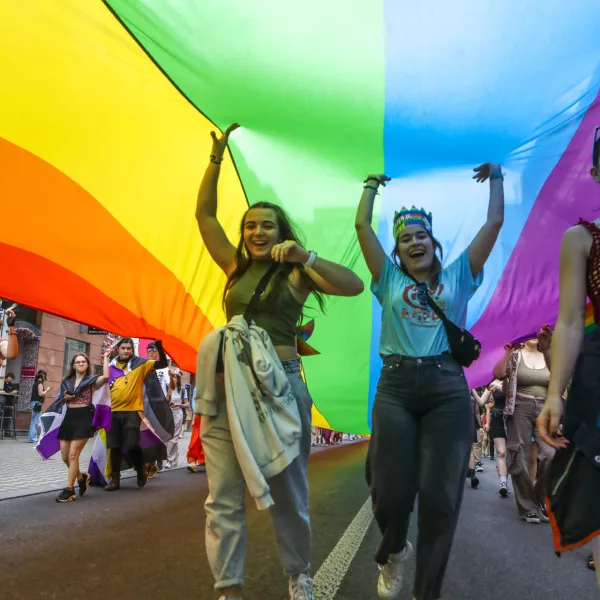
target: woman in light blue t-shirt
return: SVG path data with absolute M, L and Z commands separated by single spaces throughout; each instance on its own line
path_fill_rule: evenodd
M 504 218 L 503 176 L 499 165 L 488 163 L 475 168 L 475 179 L 480 183 L 490 179 L 490 198 L 487 221 L 461 256 L 446 268 L 441 268 L 442 248 L 433 236 L 432 216 L 423 210 L 403 208 L 394 218 L 395 248 L 390 258 L 386 255 L 371 225 L 374 198 L 379 187 L 390 179 L 383 174 L 367 177 L 356 219 L 358 238 L 372 278 L 371 289 L 382 307 L 380 351 L 384 364 L 377 388 L 372 415 L 372 434 L 367 461 L 367 477 L 374 505 L 375 517 L 383 537 L 375 559 L 379 566 L 378 594 L 383 599 L 397 598 L 402 588 L 404 564 L 413 550 L 406 536 L 415 498 L 419 494 L 419 514 L 417 568 L 413 592 L 415 600 L 430 600 L 439 597 L 461 503 L 470 449 L 474 436 L 473 408 L 463 369 L 453 358 L 443 324 L 428 306 L 415 282 L 427 283 L 430 295 L 456 325 L 465 327 L 468 302 L 482 282 L 484 266 L 497 240 Z

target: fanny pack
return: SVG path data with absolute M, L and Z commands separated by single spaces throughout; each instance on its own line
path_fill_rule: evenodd
M 450 320 L 449 320 L 444 312 L 435 302 L 429 293 L 428 285 L 417 281 L 410 273 L 406 272 L 409 278 L 414 281 L 419 292 L 418 299 L 426 303 L 442 321 L 448 340 L 452 357 L 463 367 L 469 367 L 474 361 L 478 359 L 481 353 L 481 342 L 467 330 L 458 326 Z

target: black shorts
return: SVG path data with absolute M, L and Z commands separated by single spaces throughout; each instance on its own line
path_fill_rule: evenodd
M 493 412 L 490 421 L 490 435 L 491 439 L 502 438 L 506 439 L 506 433 L 504 419 L 503 414 Z
M 69 441 L 87 439 L 91 438 L 95 435 L 95 430 L 92 426 L 94 411 L 93 405 L 84 407 L 71 408 L 67 407 L 65 417 L 59 428 L 57 436 L 58 440 Z
M 130 450 L 139 445 L 140 435 L 141 418 L 138 411 L 116 411 L 111 413 L 111 427 L 107 434 L 107 444 L 108 448 L 120 448 L 126 451 Z

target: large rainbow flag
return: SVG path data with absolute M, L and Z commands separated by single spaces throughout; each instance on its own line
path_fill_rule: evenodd
M 365 175 L 384 171 L 395 180 L 383 191 L 378 209 L 378 236 L 390 251 L 392 211 L 412 203 L 434 212 L 434 231 L 444 246 L 446 264 L 459 255 L 485 220 L 488 190 L 471 181 L 471 168 L 490 159 L 505 165 L 506 225 L 486 269 L 485 283 L 471 303 L 468 322 L 483 343 L 484 355 L 468 373 L 473 386 L 486 382 L 505 342 L 527 335 L 556 318 L 558 250 L 562 233 L 580 217 L 596 218 L 600 195 L 588 175 L 593 129 L 599 122 L 600 46 L 595 18 L 596 0 L 552 0 L 459 2 L 391 0 L 230 1 L 100 0 L 0 0 L 0 194 L 3 210 L 0 254 L 3 260 L 0 295 L 110 331 L 148 338 L 159 337 L 182 368 L 191 370 L 201 337 L 224 322 L 220 301 L 224 278 L 205 251 L 194 219 L 195 195 L 210 152 L 210 131 L 240 121 L 221 175 L 219 216 L 231 240 L 236 242 L 241 215 L 250 203 L 264 199 L 282 204 L 306 233 L 309 248 L 356 270 L 369 283 L 352 224 Z M 371 400 L 381 364 L 376 350 L 380 326 L 379 307 L 368 291 L 355 299 L 330 299 L 326 316 L 311 311 L 316 327 L 310 344 L 321 353 L 305 359 L 307 379 L 321 414 L 318 422 L 347 432 L 368 433 Z

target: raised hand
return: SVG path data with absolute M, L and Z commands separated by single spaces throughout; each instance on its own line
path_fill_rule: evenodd
M 6 323 L 9 327 L 13 327 L 15 324 L 16 316 L 15 312 L 11 309 L 7 309 L 5 313 Z
M 497 174 L 501 173 L 501 165 L 494 163 L 485 163 L 473 169 L 475 173 L 473 177 L 478 183 L 482 183 L 486 181 L 492 174 Z
M 368 183 L 370 182 L 375 183 L 374 179 L 375 180 L 381 185 L 385 187 L 386 183 L 392 180 L 391 179 L 391 178 L 384 174 L 369 174 L 363 183 L 367 184 Z
M 540 348 L 542 352 L 547 350 L 550 348 L 553 332 L 551 328 L 547 325 L 542 326 L 537 334 L 537 338 Z
M 211 130 L 211 136 L 213 143 L 211 157 L 215 157 L 215 159 L 219 161 L 222 160 L 225 150 L 227 146 L 229 137 L 231 133 L 240 127 L 240 124 L 234 123 L 228 127 L 219 138 L 217 136 L 215 132 Z

